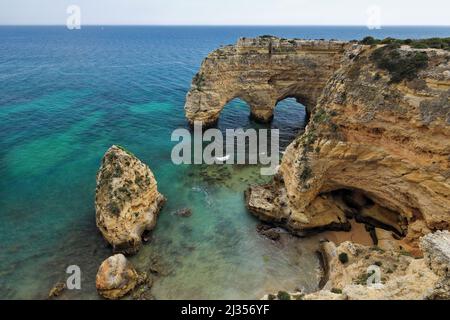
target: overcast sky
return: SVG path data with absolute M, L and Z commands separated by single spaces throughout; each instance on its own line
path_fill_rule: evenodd
M 373 6 L 380 7 L 380 19 L 381 25 L 450 25 L 450 0 L 429 0 L 423 1 L 409 0 L 303 0 L 0 0 L 0 24 L 29 24 L 64 25 L 68 15 L 65 11 L 69 5 L 75 4 L 81 8 L 81 25 L 95 24 L 104 25 L 121 24 L 134 25 L 138 24 L 161 25 L 366 25 L 368 20 L 368 9 Z

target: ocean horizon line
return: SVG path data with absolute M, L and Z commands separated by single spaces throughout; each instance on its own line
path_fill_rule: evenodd
M 248 25 L 243 25 L 235 24 L 237 25 L 205 24 L 82 24 L 82 27 L 343 27 L 341 28 L 350 27 L 361 27 L 368 28 L 364 25 L 353 24 L 347 25 L 319 24 L 303 24 L 293 25 L 289 24 L 284 25 L 280 24 L 274 25 L 269 24 L 267 25 L 260 25 L 256 24 Z M 0 27 L 66 27 L 66 24 L 0 24 Z M 386 28 L 394 27 L 415 28 L 420 27 L 431 28 L 435 28 L 450 27 L 450 23 L 449 25 L 387 25 L 381 26 L 381 29 Z

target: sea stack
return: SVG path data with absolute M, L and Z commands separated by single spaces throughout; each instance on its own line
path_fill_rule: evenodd
M 135 254 L 142 245 L 142 234 L 153 229 L 156 224 L 158 214 L 166 199 L 157 189 L 157 183 L 152 172 L 149 167 L 138 159 L 130 152 L 121 147 L 113 145 L 104 155 L 101 166 L 97 175 L 96 198 L 95 204 L 96 212 L 96 223 L 103 236 L 113 246 L 113 251 L 128 254 Z

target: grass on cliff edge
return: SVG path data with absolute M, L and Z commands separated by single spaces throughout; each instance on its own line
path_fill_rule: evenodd
M 417 77 L 418 72 L 428 66 L 428 56 L 425 52 L 415 51 L 406 52 L 399 50 L 400 46 L 398 43 L 392 43 L 377 49 L 372 53 L 371 58 L 379 69 L 387 70 L 390 74 L 392 83 L 398 83 L 404 80 L 412 80 Z
M 408 45 L 416 49 L 427 49 L 431 48 L 436 49 L 442 49 L 450 51 L 450 37 L 444 38 L 439 38 L 417 39 L 396 39 L 388 37 L 382 40 L 378 39 L 368 36 L 363 39 L 358 43 L 366 45 L 389 44 Z

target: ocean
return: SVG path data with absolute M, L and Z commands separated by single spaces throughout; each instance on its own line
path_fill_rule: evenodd
M 257 220 L 245 210 L 243 192 L 249 184 L 266 182 L 268 177 L 260 177 L 258 166 L 175 166 L 169 157 L 174 144 L 169 137 L 175 128 L 188 128 L 183 109 L 185 96 L 202 60 L 209 52 L 222 45 L 235 43 L 239 37 L 250 37 L 268 34 L 289 38 L 353 40 L 369 35 L 377 37 L 418 38 L 450 36 L 450 27 L 386 27 L 379 30 L 369 30 L 364 27 L 185 27 L 88 26 L 76 31 L 56 27 L 0 27 L 0 299 L 44 299 L 56 281 L 65 281 L 67 265 L 78 265 L 82 272 L 82 289 L 66 291 L 62 299 L 98 299 L 95 289 L 95 275 L 99 264 L 112 253 L 95 226 L 94 194 L 96 173 L 104 153 L 113 143 L 124 146 L 149 165 L 156 177 L 160 191 L 168 198 L 150 242 L 131 261 L 141 270 L 146 270 L 150 261 L 157 261 L 165 270 L 164 275 L 155 280 L 151 293 L 158 299 L 257 299 L 267 292 L 302 289 L 309 291 L 317 289 L 319 278 L 319 261 L 316 254 L 318 239 L 285 237 L 279 242 L 273 242 L 256 234 Z M 241 100 L 232 101 L 221 114 L 219 128 L 271 127 L 280 129 L 282 146 L 286 146 L 304 127 L 305 109 L 288 98 L 277 106 L 272 125 L 257 125 L 250 120 L 248 107 Z M 186 207 L 191 208 L 194 214 L 188 218 L 179 217 L 173 212 Z

